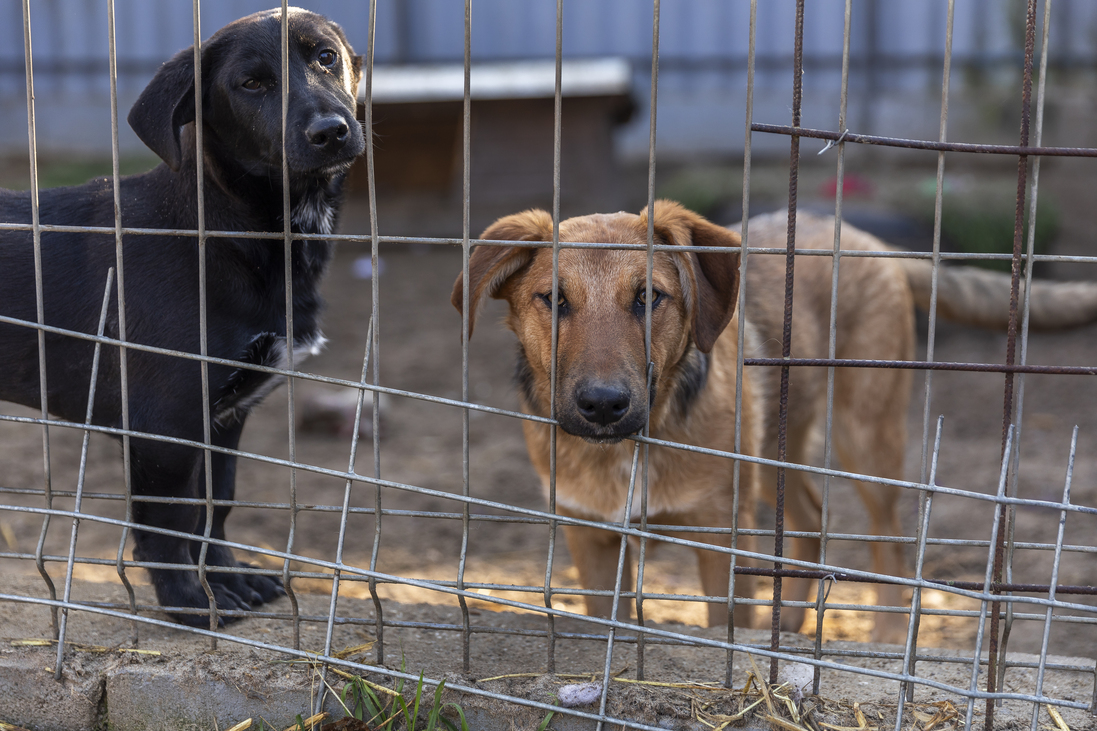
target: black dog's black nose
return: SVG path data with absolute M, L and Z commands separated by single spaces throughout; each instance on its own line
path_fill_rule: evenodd
M 576 405 L 579 412 L 587 421 L 604 426 L 617 422 L 627 413 L 630 403 L 629 392 L 620 386 L 600 383 L 589 383 L 579 386 L 576 392 Z
M 329 115 L 314 119 L 304 131 L 310 144 L 326 152 L 334 152 L 342 148 L 348 138 L 349 128 L 344 119 L 338 115 Z

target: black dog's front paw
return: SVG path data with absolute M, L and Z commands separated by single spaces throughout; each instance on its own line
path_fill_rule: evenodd
M 228 610 L 247 610 L 263 601 L 260 594 L 252 589 L 244 575 L 232 573 L 215 572 L 211 571 L 207 575 L 207 580 L 214 594 L 219 609 Z
M 218 572 L 208 574 L 207 578 L 216 595 L 219 588 L 233 600 L 243 603 L 242 609 L 248 609 L 284 596 L 285 592 L 280 582 L 269 576 L 250 573 L 231 573 Z M 236 561 L 236 565 L 245 568 L 255 568 L 252 564 Z M 221 602 L 218 598 L 218 606 L 221 607 Z
M 223 627 L 242 618 L 237 616 L 226 616 L 224 612 L 235 611 L 247 611 L 251 609 L 251 605 L 245 598 L 246 594 L 242 595 L 231 588 L 219 583 L 214 575 L 210 574 L 206 576 L 218 611 L 217 626 Z M 175 613 L 171 615 L 176 621 L 189 626 L 208 628 L 209 624 L 208 612 L 183 614 Z M 197 601 L 187 604 L 174 604 L 174 606 L 192 606 L 198 609 L 207 610 L 209 606 L 208 597 L 202 589 L 200 583 L 196 581 L 195 586 L 198 596 Z
M 218 611 L 218 627 L 242 618 L 238 616 L 226 616 L 224 612 L 249 611 L 254 607 L 284 594 L 281 586 L 270 577 L 213 571 L 212 566 L 207 573 L 206 578 Z M 203 628 L 209 627 L 208 609 L 209 600 L 195 572 L 157 570 L 153 572 L 159 602 L 163 607 L 192 608 L 200 611 L 191 613 L 168 612 L 174 620 L 184 625 Z
M 259 598 L 251 603 L 255 604 L 267 603 L 286 595 L 285 591 L 280 580 L 271 576 L 248 573 L 241 575 L 251 590 Z M 253 568 L 254 566 L 245 562 L 239 562 L 239 566 Z

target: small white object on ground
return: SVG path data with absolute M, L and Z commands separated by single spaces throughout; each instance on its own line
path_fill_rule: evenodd
M 587 705 L 594 703 L 600 699 L 602 694 L 602 687 L 600 683 L 583 683 L 562 686 L 557 692 L 557 698 L 561 706 L 569 708 Z
M 782 666 L 778 675 L 778 683 L 791 685 L 790 695 L 793 701 L 799 703 L 812 684 L 814 679 L 814 670 L 813 666 L 801 663 L 790 663 Z
M 348 388 L 313 388 L 303 389 L 296 406 L 296 426 L 300 432 L 343 437 L 349 437 L 354 431 L 355 416 L 359 394 L 357 390 Z M 368 439 L 373 437 L 373 392 L 366 391 L 363 396 L 363 404 L 358 429 L 359 437 Z M 382 417 L 386 409 L 386 399 L 382 397 L 377 401 Z
M 352 266 L 352 270 L 355 278 L 364 280 L 372 278 L 372 257 L 367 256 L 363 256 L 355 259 Z M 378 276 L 384 272 L 384 260 L 378 257 Z

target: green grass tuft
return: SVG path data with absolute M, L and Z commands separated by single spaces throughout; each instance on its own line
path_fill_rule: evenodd
M 355 719 L 363 721 L 376 731 L 437 731 L 442 728 L 452 731 L 469 731 L 463 710 L 457 703 L 442 703 L 441 697 L 444 690 L 445 681 L 440 682 L 434 691 L 433 702 L 428 709 L 425 725 L 420 724 L 420 709 L 426 710 L 423 705 L 424 678 L 421 672 L 415 691 L 414 699 L 410 705 L 403 697 L 404 679 L 398 679 L 393 688 L 397 694 L 384 703 L 362 678 L 354 678 L 345 684 L 340 694 L 341 701 Z M 454 709 L 460 721 L 459 726 L 441 714 L 447 708 Z

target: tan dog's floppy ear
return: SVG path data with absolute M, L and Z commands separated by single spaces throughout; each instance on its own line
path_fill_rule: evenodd
M 485 296 L 497 297 L 499 291 L 507 279 L 529 262 L 535 250 L 527 247 L 509 247 L 479 245 L 473 251 L 469 260 L 469 337 L 473 331 L 475 317 Z M 480 238 L 485 240 L 552 241 L 552 218 L 545 210 L 533 209 L 501 218 L 484 231 Z M 457 276 L 451 296 L 451 303 L 462 312 L 464 284 L 462 275 Z
M 710 252 L 688 253 L 693 266 L 694 295 L 690 298 L 692 332 L 697 348 L 708 353 L 733 316 L 738 296 L 740 255 L 738 251 L 726 253 Z M 675 202 L 667 200 L 655 201 L 654 227 L 657 234 L 672 244 L 684 246 L 703 246 L 738 247 L 742 243 L 738 233 L 712 223 Z M 646 208 L 641 214 L 642 223 L 646 226 L 648 213 Z

